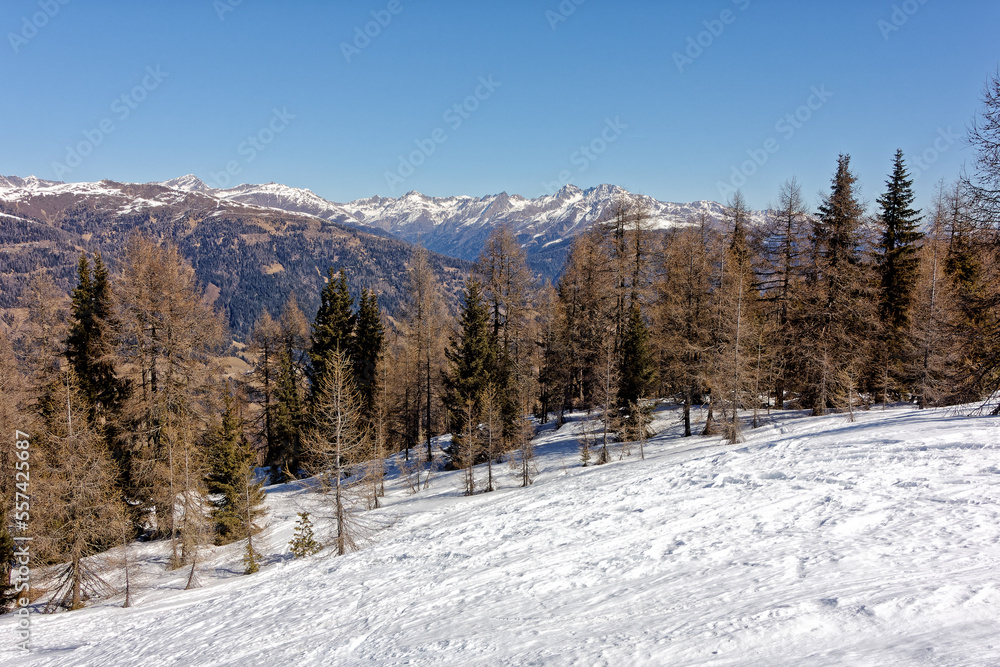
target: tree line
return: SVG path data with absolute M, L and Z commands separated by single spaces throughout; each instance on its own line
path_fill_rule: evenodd
M 719 434 L 734 443 L 775 409 L 852 412 L 901 400 L 922 407 L 978 402 L 996 394 L 1000 380 L 1000 81 L 992 78 L 985 93 L 985 111 L 969 131 L 977 161 L 953 186 L 939 185 L 931 210 L 918 212 L 904 154 L 896 151 L 874 213 L 868 215 L 847 155 L 838 156 L 829 191 L 811 213 L 794 178 L 783 184 L 763 220 L 755 217 L 738 191 L 726 205 L 723 221 L 698 216 L 666 231 L 654 230 L 648 210 L 627 195 L 615 200 L 599 223 L 575 239 L 558 284 L 539 284 L 511 230 L 500 226 L 491 233 L 467 278 L 456 316 L 423 248 L 412 255 L 402 307 L 387 315 L 372 290 L 351 294 L 346 273 L 330 268 L 311 322 L 290 293 L 279 312 L 262 312 L 246 342 L 252 371 L 236 374 L 223 365 L 231 340 L 221 314 L 210 306 L 192 268 L 175 247 L 138 235 L 129 242 L 120 270 L 112 277 L 100 256 L 80 256 L 75 287 L 67 299 L 42 272 L 29 284 L 19 316 L 0 329 L 0 421 L 31 434 L 33 559 L 47 568 L 37 591 L 51 607 L 75 608 L 113 589 L 90 564 L 89 556 L 114 549 L 129 582 L 128 546 L 135 538 L 168 542 L 171 567 L 187 567 L 188 585 L 195 585 L 201 546 L 243 541 L 246 573 L 257 570 L 261 556 L 254 543 L 263 523 L 263 468 L 274 483 L 310 477 L 328 497 L 334 551 L 345 554 L 365 536 L 359 510 L 378 507 L 385 492 L 385 460 L 396 455 L 402 478 L 415 492 L 438 463 L 461 470 L 465 494 L 495 489 L 498 462 L 506 461 L 522 486 L 533 483 L 533 423 L 564 419 L 571 410 L 591 413 L 581 441 L 583 465 L 610 461 L 612 442 L 636 443 L 642 457 L 654 399 L 675 402 L 685 436 Z M 0 533 L 0 555 L 9 575 L 12 545 L 6 514 L 13 498 L 13 474 L 0 479 L 5 514 Z M 294 553 L 315 551 L 308 515 L 301 516 Z M 13 470 L 13 449 L 2 447 L 3 469 Z M 705 406 L 702 422 L 696 425 L 694 406 Z

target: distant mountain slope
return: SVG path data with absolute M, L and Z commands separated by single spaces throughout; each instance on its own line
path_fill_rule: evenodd
M 15 307 L 31 274 L 48 269 L 61 287 L 68 290 L 73 286 L 79 253 L 99 251 L 114 268 L 130 235 L 139 232 L 174 242 L 195 267 L 198 276 L 228 318 L 234 333 L 244 335 L 265 308 L 276 314 L 289 294 L 295 292 L 304 311 L 311 316 L 318 306 L 318 298 L 328 267 L 346 270 L 355 293 L 365 286 L 378 292 L 380 305 L 391 312 L 397 310 L 403 299 L 413 246 L 376 230 L 371 233 L 327 219 L 230 197 L 222 197 L 188 179 L 179 189 L 162 184 L 130 184 L 108 181 L 68 184 L 32 178 L 0 177 L 0 280 L 0 308 Z M 460 260 L 433 254 L 432 263 L 450 295 L 455 298 L 470 265 Z
M 607 184 L 584 190 L 568 184 L 554 194 L 531 199 L 505 193 L 480 198 L 466 197 L 433 198 L 413 191 L 396 199 L 377 197 L 353 201 L 343 205 L 359 222 L 384 229 L 403 239 L 414 241 L 420 238 L 432 249 L 468 259 L 474 258 L 482 241 L 491 229 L 502 224 L 508 224 L 523 242 L 529 253 L 536 253 L 581 233 L 603 218 L 611 205 L 622 195 L 631 194 L 622 188 Z M 722 218 L 723 205 L 705 201 L 688 204 L 665 203 L 643 195 L 631 195 L 647 207 L 653 227 L 661 229 L 684 223 L 697 214 L 704 213 L 713 218 Z
M 560 273 L 571 239 L 603 218 L 619 196 L 629 193 L 621 187 L 605 184 L 584 190 L 572 185 L 565 186 L 554 194 L 531 199 L 505 193 L 480 197 L 463 196 L 431 197 L 414 191 L 397 198 L 375 196 L 340 204 L 328 201 L 310 191 L 273 183 L 239 186 L 227 189 L 211 189 L 192 174 L 161 184 L 169 187 L 208 194 L 225 201 L 245 203 L 312 215 L 345 224 L 380 230 L 412 243 L 420 243 L 432 251 L 467 260 L 475 260 L 491 230 L 501 225 L 509 225 L 525 248 L 531 265 L 538 272 L 553 279 Z M 724 206 L 716 202 L 702 201 L 685 204 L 662 202 L 646 195 L 631 195 L 647 207 L 654 228 L 663 229 L 682 224 L 703 213 L 713 220 L 723 219 Z M 761 219 L 763 211 L 754 214 Z
M 372 197 L 341 204 L 327 200 L 310 191 L 275 183 L 241 185 L 226 189 L 212 188 L 191 174 L 160 183 L 65 183 L 29 177 L 0 176 L 0 257 L 6 270 L 0 272 L 0 309 L 16 304 L 28 275 L 39 269 L 50 270 L 63 288 L 71 285 L 79 252 L 98 250 L 113 264 L 128 235 L 138 230 L 176 242 L 197 269 L 200 278 L 219 292 L 218 304 L 225 309 L 234 331 L 244 333 L 264 307 L 274 311 L 293 289 L 307 310 L 318 306 L 318 292 L 328 265 L 346 268 L 354 290 L 369 286 L 380 291 L 382 306 L 394 311 L 402 296 L 412 243 L 419 243 L 441 256 L 434 260 L 449 293 L 456 296 L 468 265 L 461 260 L 475 260 L 492 229 L 508 224 L 526 250 L 530 266 L 539 274 L 554 280 L 560 273 L 573 238 L 607 216 L 609 209 L 627 190 L 607 184 L 583 190 L 569 184 L 555 193 L 531 199 L 516 195 L 431 197 L 413 191 L 397 198 Z M 661 229 L 684 223 L 702 214 L 719 221 L 725 208 L 717 202 L 667 203 L 642 195 L 631 195 L 647 208 L 653 227 Z

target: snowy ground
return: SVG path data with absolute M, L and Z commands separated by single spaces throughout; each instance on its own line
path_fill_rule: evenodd
M 524 490 L 503 466 L 500 491 L 465 498 L 457 473 L 435 473 L 428 488 L 412 495 L 398 477 L 390 481 L 385 507 L 368 515 L 380 528 L 362 550 L 340 558 L 324 553 L 297 561 L 285 556 L 296 513 L 317 497 L 291 486 L 271 488 L 270 564 L 253 576 L 239 576 L 239 547 L 212 550 L 195 591 L 183 591 L 184 573 L 164 573 L 164 545 L 140 545 L 147 575 L 135 608 L 121 609 L 120 600 L 69 613 L 32 616 L 32 653 L 15 651 L 14 618 L 0 617 L 0 665 L 498 665 L 502 664 L 671 665 L 1000 665 L 1000 419 L 904 409 L 859 413 L 857 424 L 840 415 L 818 418 L 783 413 L 733 446 L 714 438 L 679 439 L 670 413 L 659 412 L 662 434 L 646 445 L 646 461 L 634 454 L 601 467 L 579 468 L 578 421 L 542 431 L 537 442 L 536 484 Z

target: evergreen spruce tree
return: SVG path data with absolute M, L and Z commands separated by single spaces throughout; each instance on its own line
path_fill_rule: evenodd
M 288 300 L 279 321 L 279 339 L 275 354 L 275 363 L 273 387 L 274 392 L 271 423 L 273 442 L 267 453 L 266 463 L 271 467 L 271 478 L 275 481 L 296 479 L 302 466 L 303 443 L 302 438 L 305 422 L 305 399 L 306 363 L 309 325 L 292 294 Z
M 871 333 L 877 322 L 869 267 L 864 260 L 864 241 L 861 230 L 864 211 L 855 191 L 856 178 L 850 170 L 850 156 L 841 154 L 829 194 L 819 208 L 820 215 L 813 225 L 809 262 L 796 324 L 801 343 L 797 352 L 803 357 L 799 363 L 803 371 L 803 398 L 816 414 L 824 414 L 829 407 L 848 408 L 859 378 L 869 364 L 871 355 Z
M 377 372 L 379 360 L 383 352 L 385 335 L 375 293 L 363 289 L 358 308 L 354 351 L 352 355 L 355 385 L 360 396 L 363 411 L 370 419 L 374 415 L 376 394 L 378 390 Z
M 497 356 L 495 339 L 490 328 L 490 320 L 487 305 L 483 298 L 479 282 L 473 278 L 468 281 L 465 292 L 463 310 L 460 317 L 460 331 L 447 350 L 446 355 L 451 365 L 446 381 L 447 394 L 446 401 L 450 411 L 453 436 L 453 440 L 449 455 L 454 459 L 459 458 L 465 445 L 467 403 L 472 403 L 471 413 L 481 414 L 484 408 L 483 399 L 488 388 L 494 380 Z
M 634 300 L 630 306 L 621 348 L 618 393 L 618 403 L 619 411 L 627 414 L 624 421 L 629 437 L 638 438 L 640 425 L 646 422 L 639 413 L 642 409 L 640 400 L 647 397 L 654 384 L 656 375 L 654 362 L 649 342 L 649 333 L 638 302 Z
M 876 265 L 879 281 L 879 312 L 883 334 L 883 363 L 886 382 L 905 383 L 916 379 L 907 377 L 907 367 L 913 362 L 915 353 L 909 331 L 912 298 L 918 276 L 919 263 L 918 244 L 924 235 L 916 228 L 921 219 L 920 212 L 912 208 L 914 197 L 911 180 L 904 164 L 902 150 L 897 150 L 894 158 L 893 171 L 886 183 L 886 192 L 877 200 L 881 210 L 878 218 L 881 228 L 881 237 L 876 248 Z
M 309 354 L 312 364 L 312 382 L 314 391 L 322 384 L 323 378 L 328 371 L 327 363 L 332 353 L 336 351 L 351 357 L 354 352 L 353 338 L 357 319 L 353 311 L 353 300 L 350 296 L 345 275 L 342 270 L 335 278 L 332 267 L 328 273 L 328 281 L 321 293 L 321 303 L 312 326 L 312 346 Z
M 322 547 L 314 538 L 313 526 L 308 512 L 303 511 L 298 513 L 298 519 L 296 523 L 292 540 L 289 543 L 290 550 L 294 557 L 299 558 L 311 555 L 318 552 Z
M 273 478 L 289 480 L 297 477 L 301 466 L 302 448 L 302 432 L 304 420 L 303 398 L 299 386 L 298 370 L 289 351 L 285 349 L 279 353 L 278 375 L 276 380 L 274 412 L 272 424 L 276 449 L 270 453 Z
M 215 525 L 216 544 L 225 544 L 240 538 L 244 521 L 240 514 L 242 488 L 242 476 L 248 464 L 248 449 L 244 441 L 242 428 L 233 398 L 226 395 L 226 406 L 220 422 L 208 436 L 207 462 L 210 471 L 206 481 L 208 492 L 216 497 L 212 501 L 212 515 Z
M 95 255 L 93 272 L 85 253 L 81 255 L 78 266 L 78 284 L 72 293 L 72 319 L 66 345 L 66 355 L 74 369 L 83 395 L 90 403 L 93 416 L 114 408 L 122 395 L 123 387 L 116 376 L 111 356 L 111 346 L 108 329 L 112 312 L 112 293 L 108 272 L 99 254 Z

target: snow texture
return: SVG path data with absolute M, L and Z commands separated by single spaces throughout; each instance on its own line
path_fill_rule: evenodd
M 522 489 L 506 466 L 500 466 L 501 488 L 492 493 L 463 497 L 460 473 L 434 472 L 427 488 L 410 494 L 394 463 L 383 508 L 365 514 L 377 531 L 361 550 L 338 558 L 328 552 L 292 561 L 286 546 L 301 507 L 322 514 L 321 497 L 293 485 L 270 487 L 269 563 L 256 575 L 239 577 L 241 546 L 210 549 L 197 591 L 182 591 L 187 571 L 165 572 L 166 544 L 137 545 L 147 579 L 134 607 L 122 610 L 120 598 L 74 612 L 32 616 L 32 651 L 24 656 L 14 648 L 14 618 L 0 617 L 0 665 L 521 665 L 1000 665 L 1000 418 L 959 416 L 956 412 L 897 409 L 859 413 L 855 424 L 842 414 L 811 419 L 799 413 L 774 415 L 735 446 L 707 437 L 677 438 L 676 411 L 657 412 L 661 434 L 646 444 L 644 461 L 633 451 L 605 466 L 579 467 L 578 437 L 585 415 L 575 415 L 563 427 L 543 426 L 536 441 L 537 481 Z M 329 525 L 318 519 L 318 536 L 324 537 Z

